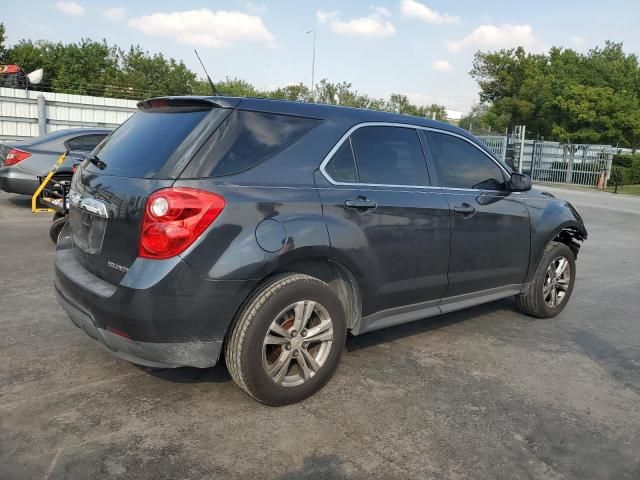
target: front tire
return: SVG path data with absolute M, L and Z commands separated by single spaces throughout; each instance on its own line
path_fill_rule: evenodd
M 225 347 L 225 359 L 232 378 L 245 392 L 260 402 L 268 405 L 279 406 L 298 402 L 314 394 L 322 388 L 333 375 L 339 364 L 347 333 L 344 308 L 337 296 L 326 283 L 316 278 L 302 274 L 288 273 L 275 276 L 262 285 L 247 301 L 238 315 Z
M 574 254 L 567 245 L 557 242 L 550 242 L 546 248 L 540 260 L 532 280 L 525 291 L 516 297 L 518 307 L 523 313 L 540 318 L 551 318 L 559 314 L 566 306 L 572 293 L 576 271 Z

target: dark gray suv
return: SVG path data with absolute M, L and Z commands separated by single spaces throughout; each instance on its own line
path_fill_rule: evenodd
M 164 367 L 215 365 L 223 355 L 234 381 L 253 398 L 273 406 L 300 401 L 319 390 L 336 371 L 348 331 L 355 335 L 452 311 L 514 295 L 521 310 L 536 317 L 554 317 L 567 305 L 574 284 L 576 255 L 587 234 L 580 216 L 569 203 L 532 188 L 529 178 L 513 172 L 471 135 L 453 126 L 421 118 L 356 109 L 300 103 L 221 97 L 158 98 L 139 103 L 139 111 L 96 149 L 74 174 L 70 196 L 70 220 L 57 241 L 55 285 L 60 302 L 74 323 L 116 355 L 142 365 Z

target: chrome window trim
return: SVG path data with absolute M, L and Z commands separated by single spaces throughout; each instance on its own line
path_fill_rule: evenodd
M 472 145 L 480 151 L 505 173 L 509 177 L 510 173 L 486 151 L 480 146 L 459 134 L 436 128 L 404 123 L 384 122 L 362 122 L 351 127 L 338 141 L 325 157 L 321 163 L 319 168 L 322 174 L 332 185 L 347 186 L 374 187 L 391 187 L 417 189 L 428 189 L 466 191 L 475 191 L 502 192 L 502 190 L 493 190 L 471 189 L 425 185 L 424 186 L 408 185 L 382 184 L 362 183 L 342 182 L 336 181 L 327 173 L 325 168 L 342 145 L 351 135 L 352 133 L 361 128 L 371 126 L 381 126 L 407 128 L 417 130 L 423 130 L 450 135 L 461 139 Z M 355 164 L 357 169 L 357 160 L 354 153 Z

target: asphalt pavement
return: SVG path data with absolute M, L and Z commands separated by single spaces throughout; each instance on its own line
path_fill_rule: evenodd
M 319 394 L 300 404 L 282 408 L 262 407 L 236 387 L 223 366 L 202 370 L 188 368 L 150 372 L 112 356 L 72 324 L 55 301 L 52 282 L 54 247 L 48 238 L 49 215 L 31 215 L 28 198 L 0 193 L 0 479 L 175 478 L 273 478 L 586 479 L 640 479 L 640 198 L 594 192 L 548 189 L 572 201 L 584 218 L 590 234 L 578 257 L 576 286 L 569 305 L 556 320 L 534 320 L 518 313 L 510 299 L 349 339 L 337 375 Z

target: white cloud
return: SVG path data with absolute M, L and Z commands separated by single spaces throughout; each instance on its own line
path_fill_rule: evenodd
M 200 9 L 177 12 L 159 12 L 133 19 L 128 22 L 130 26 L 138 29 L 147 34 L 170 37 L 183 44 L 214 48 L 221 48 L 228 47 L 238 42 L 259 42 L 272 47 L 275 43 L 275 37 L 264 25 L 262 19 L 258 16 L 236 11 L 214 11 L 207 9 Z
M 534 35 L 533 28 L 529 25 L 521 25 L 505 24 L 498 26 L 488 24 L 479 26 L 461 40 L 450 42 L 448 45 L 449 50 L 453 52 L 460 52 L 468 48 L 479 49 L 495 49 L 516 47 L 521 46 L 530 51 L 539 51 L 544 49 L 542 42 Z
M 320 24 L 324 24 L 329 23 L 332 30 L 336 33 L 342 35 L 376 38 L 380 38 L 389 36 L 395 34 L 396 30 L 392 23 L 385 19 L 386 14 L 389 14 L 388 10 L 378 7 L 374 7 L 374 12 L 367 16 L 344 21 L 340 17 L 340 12 L 336 11 L 317 11 L 317 19 Z
M 55 4 L 56 8 L 62 12 L 67 15 L 76 16 L 81 16 L 84 14 L 85 10 L 84 6 L 74 1 L 60 1 Z
M 460 18 L 455 15 L 451 15 L 447 13 L 440 13 L 415 0 L 402 0 L 400 7 L 401 8 L 401 12 L 405 17 L 416 18 L 427 23 L 436 24 L 451 24 L 460 22 Z
M 442 72 L 447 72 L 452 70 L 452 66 L 448 60 L 438 60 L 433 63 L 433 67 L 435 71 Z
M 373 5 L 371 8 L 374 12 L 382 16 L 386 16 L 387 17 L 391 16 L 391 13 L 387 8 Z
M 338 17 L 340 12 L 335 10 L 333 11 L 326 11 L 318 10 L 316 13 L 318 23 L 323 24 L 324 24 Z
M 124 8 L 120 7 L 108 8 L 110 9 L 101 10 L 101 15 L 106 18 L 113 21 L 117 21 L 122 20 L 125 16 L 126 12 Z

